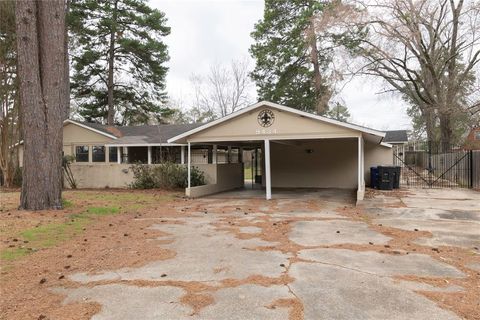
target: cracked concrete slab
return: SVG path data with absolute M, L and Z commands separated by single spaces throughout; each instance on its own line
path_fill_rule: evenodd
M 194 319 L 224 319 L 235 320 L 258 319 L 272 320 L 283 319 L 288 319 L 288 309 L 284 308 L 274 308 L 270 307 L 276 300 L 283 299 L 290 299 L 295 297 L 288 291 L 287 286 L 275 286 L 267 287 L 256 285 L 243 285 L 238 287 L 222 289 L 217 291 L 212 294 L 216 303 L 208 306 L 199 313 L 198 317 L 194 317 Z
M 455 246 L 468 248 L 480 246 L 480 223 L 473 221 L 466 221 L 436 220 L 404 219 L 375 219 L 373 222 L 400 229 L 412 231 L 416 229 L 423 231 L 427 231 L 432 233 L 433 237 L 431 238 L 422 237 L 414 241 L 417 244 L 429 246 Z
M 123 320 L 140 319 L 145 320 L 168 319 L 190 319 L 189 315 L 193 311 L 191 308 L 180 303 L 179 300 L 185 293 L 183 289 L 169 286 L 151 287 L 139 287 L 127 285 L 115 284 L 104 285 L 96 286 L 92 288 L 84 287 L 73 289 L 62 289 L 58 288 L 53 290 L 54 292 L 67 295 L 62 304 L 67 304 L 77 302 L 96 302 L 102 305 L 101 311 L 92 317 L 92 320 Z
M 272 243 L 257 239 L 242 240 L 227 232 L 217 230 L 212 226 L 197 219 L 193 219 L 184 225 L 177 224 L 167 225 L 156 225 L 155 228 L 172 235 L 160 239 L 173 241 L 162 246 L 176 252 L 176 256 L 172 259 L 153 262 L 138 268 L 128 268 L 112 271 L 107 271 L 90 275 L 86 273 L 75 274 L 70 277 L 72 280 L 85 283 L 94 281 L 109 280 L 165 280 L 188 281 L 216 282 L 225 279 L 242 279 L 252 275 L 262 275 L 268 277 L 279 277 L 284 270 L 279 264 L 287 264 L 290 255 L 275 251 L 256 251 L 251 249 L 260 246 L 266 246 Z
M 438 287 L 423 283 L 419 282 L 409 281 L 394 281 L 395 284 L 400 286 L 403 288 L 408 289 L 414 291 L 420 291 L 441 292 L 448 292 L 446 293 L 455 292 L 460 292 L 464 291 L 464 288 L 456 285 L 451 285 L 444 287 Z
M 458 200 L 453 198 L 447 199 L 418 198 L 402 198 L 402 200 L 408 207 L 413 208 L 438 209 L 448 207 L 453 210 L 472 210 L 474 211 L 479 210 L 479 199 L 468 199 Z
M 348 218 L 337 213 L 333 211 L 327 210 L 323 210 L 320 212 L 317 211 L 311 212 L 306 211 L 300 212 L 295 211 L 291 212 L 283 212 L 271 214 L 271 218 L 272 217 L 279 220 L 291 218 L 308 218 L 331 219 L 348 219 Z
M 459 210 L 432 209 L 418 208 L 387 208 L 369 207 L 366 212 L 369 217 L 376 218 L 378 217 L 392 219 L 412 219 L 427 220 L 434 219 L 457 220 L 480 221 L 480 212 Z
M 334 266 L 329 266 L 316 263 L 295 263 L 290 270 L 290 275 L 296 279 L 290 286 L 295 294 L 303 301 L 305 318 L 314 320 L 325 319 L 406 319 L 431 319 L 442 320 L 459 319 L 454 313 L 440 308 L 433 302 L 422 296 L 395 284 L 390 278 L 380 277 Z
M 343 249 L 309 249 L 300 251 L 299 256 L 301 259 L 312 260 L 324 264 L 332 265 L 361 272 L 373 274 L 380 276 L 407 275 L 412 275 L 428 277 L 445 277 L 460 278 L 465 276 L 462 272 L 450 265 L 436 261 L 428 255 L 420 254 L 396 255 L 384 254 L 373 251 L 358 251 Z
M 370 242 L 381 244 L 387 243 L 391 238 L 369 229 L 368 225 L 362 222 L 337 220 L 327 220 L 325 221 L 300 221 L 295 223 L 289 236 L 291 240 L 301 245 L 307 246 L 328 245 L 347 243 L 358 244 L 367 244 Z
M 480 263 L 469 263 L 471 264 L 467 264 L 466 266 L 471 269 L 474 270 L 475 270 L 480 272 Z
M 258 227 L 252 226 L 248 226 L 246 227 L 240 227 L 239 230 L 242 233 L 257 234 L 262 232 L 262 229 Z
M 363 252 L 344 249 L 311 248 L 299 251 L 298 257 L 312 262 L 293 261 L 289 269 L 285 268 L 293 254 L 265 249 L 279 244 L 257 238 L 245 240 L 236 238 L 234 232 L 222 230 L 217 225 L 228 227 L 227 220 L 238 226 L 242 221 L 252 225 L 240 227 L 240 232 L 255 234 L 263 230 L 253 223 L 269 217 L 271 221 L 298 218 L 305 221 L 292 221 L 292 230 L 286 237 L 300 245 L 313 246 L 344 244 L 386 244 L 390 238 L 369 228 L 367 224 L 338 214 L 335 210 L 353 202 L 345 198 L 351 193 L 333 191 L 314 192 L 313 202 L 307 196 L 293 199 L 283 198 L 271 202 L 259 201 L 257 207 L 252 207 L 249 199 L 197 199 L 195 205 L 189 204 L 180 209 L 187 215 L 176 219 L 152 220 L 153 228 L 165 233 L 161 247 L 175 251 L 177 255 L 171 259 L 152 262 L 140 267 L 106 271 L 94 274 L 80 273 L 70 276 L 71 280 L 86 283 L 102 280 L 136 280 L 151 281 L 152 288 L 121 284 L 94 284 L 74 289 L 57 289 L 66 295 L 65 304 L 77 301 L 96 301 L 102 305 L 102 311 L 92 319 L 249 319 L 289 319 L 288 307 L 272 307 L 275 300 L 298 298 L 303 305 L 306 319 L 458 319 L 455 314 L 414 291 L 460 292 L 465 289 L 457 285 L 438 287 L 418 282 L 393 279 L 398 275 L 410 275 L 443 278 L 466 276 L 456 268 L 423 254 L 391 255 L 371 251 Z M 412 208 L 391 208 L 386 206 L 403 204 L 401 199 L 380 195 L 366 201 L 364 211 L 378 223 L 395 228 L 409 230 L 432 231 L 433 238 L 419 238 L 416 242 L 437 246 L 441 243 L 470 246 L 480 239 L 476 211 L 462 209 L 455 201 L 452 208 L 426 207 L 426 199 L 435 193 L 422 193 L 411 196 L 421 204 Z M 193 309 L 179 302 L 187 292 L 164 281 L 175 281 L 210 284 L 219 287 L 201 292 L 214 297 L 214 303 L 201 308 L 198 314 L 192 315 Z M 256 275 L 276 279 L 270 283 L 265 279 L 265 286 L 248 282 L 250 277 Z M 294 281 L 288 285 L 279 285 L 284 275 L 291 277 Z M 440 199 L 448 200 L 448 193 L 440 193 Z M 479 266 L 474 264 L 466 266 L 476 270 Z M 245 205 L 250 205 L 249 210 L 243 210 Z M 264 247 L 261 251 L 255 247 Z

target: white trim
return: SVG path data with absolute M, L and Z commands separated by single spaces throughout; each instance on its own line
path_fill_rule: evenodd
M 321 134 L 295 135 L 269 135 L 268 138 L 270 140 L 301 140 L 324 139 L 334 139 L 353 138 L 357 138 L 362 135 L 359 133 L 357 134 Z M 232 136 L 226 136 L 218 138 L 206 138 L 192 139 L 188 141 L 195 143 L 203 143 L 228 142 L 232 142 L 239 141 L 237 142 L 250 141 L 260 141 L 260 142 L 265 140 L 265 136 L 246 136 L 242 137 Z
M 212 152 L 212 164 L 216 164 L 217 162 L 217 150 L 218 146 L 217 145 L 213 145 Z
M 188 184 L 188 189 L 192 188 L 191 187 L 191 145 L 192 144 L 188 143 L 188 168 L 187 172 L 188 172 L 187 176 Z
M 389 143 L 385 142 L 381 142 L 380 145 L 391 148 L 394 146 Z
M 170 143 L 204 130 L 241 115 L 263 106 L 273 108 L 284 111 L 299 115 L 300 116 L 313 119 L 318 120 L 343 127 L 378 136 L 383 138 L 387 134 L 384 132 L 375 130 L 348 123 L 343 122 L 336 120 L 313 114 L 288 107 L 274 103 L 266 101 L 261 101 L 231 114 L 198 127 L 193 129 L 171 138 L 166 141 Z
M 99 130 L 92 128 L 86 125 L 82 124 L 70 119 L 68 119 L 64 121 L 63 125 L 66 125 L 64 124 L 69 123 L 74 124 L 83 128 L 97 133 L 108 137 L 117 140 L 115 139 L 119 139 L 116 136 L 108 134 Z
M 358 165 L 358 178 L 357 197 L 357 201 L 359 201 L 363 200 L 364 196 L 365 189 L 364 174 L 364 142 L 363 137 L 359 137 L 358 140 L 357 148 L 358 152 L 358 161 L 357 159 Z
M 167 143 L 144 143 L 132 144 L 124 143 L 126 144 L 121 143 L 117 144 L 113 143 L 114 144 L 110 143 L 111 144 L 105 144 L 105 146 L 114 147 L 140 147 L 159 146 L 163 146 L 167 147 L 169 146 L 173 147 L 178 146 L 187 146 L 187 144 Z
M 270 155 L 270 143 L 269 139 L 265 139 L 264 141 L 265 157 L 265 168 L 266 188 L 266 199 L 269 200 L 272 198 L 271 187 L 271 176 Z

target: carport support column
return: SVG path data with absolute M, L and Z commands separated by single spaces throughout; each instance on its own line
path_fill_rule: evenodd
M 357 197 L 357 201 L 360 201 L 364 199 L 365 188 L 364 177 L 364 147 L 363 142 L 364 144 L 363 137 L 361 136 L 359 137 L 358 138 L 358 184 Z
M 121 164 L 122 160 L 122 156 L 121 149 L 123 147 L 118 146 L 120 147 L 117 147 L 117 163 L 120 164 Z
M 217 164 L 217 145 L 213 145 L 212 154 L 212 164 Z
M 150 164 L 148 165 L 152 164 L 152 148 L 151 146 L 147 146 L 147 164 Z
M 191 184 L 191 145 L 189 141 L 188 143 L 188 166 L 187 164 L 188 168 L 187 170 L 188 174 L 187 181 L 188 179 L 188 187 L 190 190 Z
M 266 200 L 270 200 L 272 196 L 271 191 L 271 177 L 270 156 L 270 143 L 269 139 L 265 139 L 264 141 L 265 157 L 265 168 L 266 188 Z

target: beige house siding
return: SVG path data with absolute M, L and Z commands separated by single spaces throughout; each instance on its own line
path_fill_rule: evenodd
M 113 139 L 106 136 L 72 123 L 66 123 L 63 128 L 63 149 L 64 155 L 68 155 L 75 156 L 75 146 L 81 146 L 85 145 L 89 146 L 90 158 L 91 161 L 91 151 L 93 146 L 102 146 L 111 142 Z M 24 146 L 20 144 L 19 149 L 19 165 L 23 166 L 23 151 Z M 108 148 L 106 148 L 106 157 L 108 163 Z M 84 163 L 78 163 L 80 164 L 90 164 L 86 162 Z M 102 164 L 100 163 L 94 163 L 97 164 Z
M 264 107 L 263 106 L 230 120 L 199 132 L 188 137 L 187 140 L 191 142 L 239 141 L 271 139 L 298 139 L 321 138 L 346 137 L 356 137 L 361 136 L 359 132 L 354 130 L 327 123 L 279 110 L 272 109 L 275 116 L 274 122 L 270 127 L 266 128 L 261 127 L 258 122 L 257 117 L 261 110 L 270 108 Z
M 365 166 L 364 167 L 366 187 L 370 185 L 370 167 L 374 166 L 383 165 L 393 165 L 393 148 L 388 147 L 376 144 L 365 142 L 365 155 L 364 162 Z
M 243 187 L 244 183 L 243 170 L 243 163 L 232 163 L 230 164 L 211 164 L 198 166 L 200 170 L 206 172 L 214 170 L 216 179 L 208 184 L 203 186 L 199 186 L 188 188 L 186 188 L 186 195 L 194 198 L 226 191 Z
M 83 163 L 81 164 L 72 164 L 71 167 L 73 175 L 77 183 L 78 188 L 126 188 L 129 184 L 133 182 L 133 173 L 130 168 L 131 164 L 101 164 L 103 165 Z M 66 188 L 69 184 L 65 181 Z
M 325 139 L 314 141 L 306 141 L 298 145 L 286 145 L 275 142 L 271 142 L 271 161 L 272 187 L 291 187 L 295 188 L 300 187 L 325 188 L 357 188 L 358 157 L 357 148 L 357 139 Z
M 69 123 L 64 126 L 63 133 L 63 150 L 65 155 L 75 156 L 75 146 L 89 146 L 89 162 L 77 163 L 82 165 L 91 163 L 92 159 L 92 146 L 102 146 L 109 143 L 115 139 L 113 139 L 108 137 L 77 125 L 75 124 Z M 108 163 L 108 148 L 105 148 L 106 158 L 106 163 Z M 100 163 L 94 163 L 97 164 L 102 164 Z

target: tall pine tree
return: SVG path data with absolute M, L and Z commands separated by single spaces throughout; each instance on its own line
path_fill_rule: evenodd
M 170 28 L 166 26 L 166 16 L 160 11 L 149 7 L 144 0 L 71 0 L 68 20 L 71 32 L 71 45 L 73 72 L 71 89 L 73 99 L 78 106 L 79 114 L 88 120 L 110 124 L 141 124 L 153 119 L 161 121 L 164 116 L 172 111 L 165 106 L 165 79 L 168 69 L 165 65 L 169 58 L 167 48 L 162 39 L 170 33 Z
M 338 47 L 355 45 L 360 32 L 357 27 L 345 28 L 344 24 L 347 11 L 340 1 L 336 0 L 328 2 L 315 0 L 265 0 L 264 18 L 256 24 L 252 36 L 256 42 L 251 46 L 250 51 L 256 62 L 256 66 L 251 75 L 257 85 L 257 92 L 260 99 L 273 101 L 306 111 L 313 111 L 323 115 L 328 111 L 329 103 L 334 92 L 333 83 L 336 75 L 333 66 L 335 51 Z

